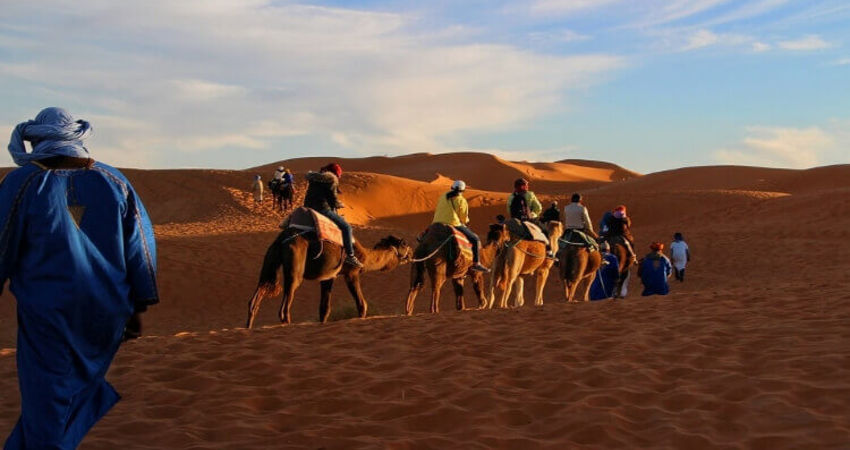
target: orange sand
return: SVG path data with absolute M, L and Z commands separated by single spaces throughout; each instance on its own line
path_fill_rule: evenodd
M 267 203 L 255 208 L 248 191 L 254 169 L 246 171 L 194 170 L 126 171 L 154 217 L 158 237 L 162 303 L 145 315 L 147 337 L 123 345 L 108 377 L 125 398 L 89 434 L 82 449 L 237 448 L 578 448 L 843 448 L 850 443 L 850 288 L 842 255 L 850 253 L 850 165 L 798 171 L 742 167 L 687 168 L 640 176 L 608 164 L 583 161 L 550 164 L 510 163 L 488 155 L 462 154 L 346 160 L 342 197 L 360 240 L 368 245 L 390 232 L 411 238 L 429 222 L 435 198 L 453 177 L 470 180 L 473 228 L 480 233 L 495 214 L 504 211 L 504 199 L 513 179 L 524 171 L 545 200 L 566 200 L 574 189 L 582 189 L 594 220 L 617 203 L 628 204 L 640 250 L 656 239 L 668 242 L 674 231 L 683 231 L 694 256 L 684 284 L 673 284 L 671 296 L 640 298 L 635 279 L 627 300 L 565 305 L 557 276 L 549 279 L 543 308 L 454 312 L 449 292 L 443 296 L 440 315 L 427 315 L 428 289 L 418 298 L 416 317 L 401 317 L 409 277 L 408 268 L 363 277 L 370 318 L 317 324 L 318 285 L 309 281 L 299 290 L 293 309 L 295 326 L 275 326 L 279 299 L 266 299 L 253 332 L 242 329 L 263 255 L 281 218 Z M 8 293 L 0 297 L 0 402 L 0 438 L 7 436 L 19 412 L 14 353 L 14 301 Z M 333 319 L 352 318 L 356 312 L 346 289 L 336 287 Z M 317 158 L 292 162 L 298 177 L 325 160 Z M 486 170 L 476 176 L 475 161 Z

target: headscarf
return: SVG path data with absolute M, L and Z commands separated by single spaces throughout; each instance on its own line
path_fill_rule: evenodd
M 325 166 L 320 169 L 321 172 L 329 172 L 334 173 L 337 177 L 337 178 L 341 177 L 342 173 L 342 169 L 340 165 L 336 163 L 332 163 Z
M 520 179 L 515 180 L 514 185 L 515 192 L 519 193 L 523 193 L 528 191 L 529 189 L 529 182 L 523 178 L 518 178 Z
M 660 242 L 654 242 L 650 244 L 650 250 L 655 251 L 659 251 L 663 250 L 664 246 L 664 244 Z
M 89 122 L 82 120 L 75 120 L 66 110 L 56 107 L 50 107 L 42 110 L 35 119 L 20 123 L 15 128 L 12 133 L 8 149 L 15 163 L 20 166 L 26 165 L 27 163 L 55 156 L 63 156 L 89 158 L 89 153 L 82 141 L 88 137 L 91 131 Z M 28 153 L 25 146 L 24 141 L 31 142 L 33 151 Z

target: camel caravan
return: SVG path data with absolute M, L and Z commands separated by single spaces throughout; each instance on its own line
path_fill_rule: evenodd
M 282 230 L 267 250 L 256 289 L 250 301 L 246 328 L 252 327 L 262 302 L 267 297 L 283 294 L 278 315 L 282 324 L 289 324 L 295 292 L 306 279 L 320 281 L 319 321 L 323 323 L 330 317 L 332 288 L 337 277 L 342 276 L 354 300 L 360 318 L 366 318 L 368 305 L 360 286 L 361 274 L 371 271 L 391 271 L 404 264 L 410 264 L 410 285 L 405 306 L 405 314 L 413 315 L 417 296 L 428 278 L 431 292 L 430 313 L 438 313 L 441 291 L 446 281 L 451 279 L 457 310 L 493 308 L 498 295 L 498 308 L 519 307 L 524 305 L 524 276 L 533 276 L 535 280 L 535 306 L 543 305 L 543 290 L 552 269 L 556 269 L 564 288 L 564 297 L 567 302 L 588 301 L 590 289 L 600 268 L 607 263 L 600 254 L 599 242 L 608 242 L 618 260 L 618 276 L 612 297 L 625 297 L 630 268 L 635 259 L 630 231 L 631 224 L 622 205 L 604 216 L 599 236 L 594 232 L 587 209 L 581 202 L 581 195 L 574 194 L 561 219 L 556 202 L 543 215 L 541 205 L 525 179 L 517 179 L 507 202 L 509 218 L 499 215 L 496 223 L 490 225 L 483 245 L 477 235 L 469 227 L 469 206 L 463 195 L 467 185 L 461 180 L 454 181 L 450 190 L 439 198 L 431 225 L 418 238 L 415 250 L 403 239 L 389 234 L 369 248 L 355 241 L 351 227 L 337 211 L 345 207 L 339 199 L 339 181 L 343 169 L 337 164 L 329 164 L 318 171 L 306 173 L 308 184 L 303 207 L 297 208 L 279 225 Z M 464 299 L 464 282 L 470 278 L 477 301 L 477 308 L 467 308 Z M 489 285 L 484 280 L 489 273 Z

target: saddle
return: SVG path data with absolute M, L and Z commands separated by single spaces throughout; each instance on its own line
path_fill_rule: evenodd
M 546 235 L 539 226 L 531 222 L 525 221 L 521 221 L 518 219 L 512 219 L 506 222 L 507 229 L 512 235 L 520 237 L 524 240 L 537 241 L 548 245 L 549 241 Z
M 298 230 L 316 233 L 317 239 L 326 241 L 343 247 L 342 231 L 333 221 L 311 208 L 301 207 L 294 210 L 287 219 L 281 223 L 280 228 L 285 229 L 293 228 Z
M 449 245 L 448 259 L 455 261 L 461 256 L 471 261 L 473 258 L 473 245 L 463 233 L 452 226 L 439 223 L 432 223 L 425 231 L 421 233 L 417 239 L 419 242 L 423 242 L 426 236 L 433 234 L 437 236 L 441 241 L 451 238 L 446 245 Z
M 581 230 L 575 229 L 566 229 L 559 241 L 561 244 L 568 245 L 581 246 L 587 248 L 591 252 L 600 250 L 599 249 L 597 242 Z

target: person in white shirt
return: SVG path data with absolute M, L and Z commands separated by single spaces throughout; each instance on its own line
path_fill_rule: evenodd
M 586 207 L 581 203 L 582 197 L 579 193 L 574 193 L 571 198 L 571 203 L 564 207 L 564 217 L 563 219 L 565 236 L 569 231 L 578 231 L 588 246 L 595 250 L 598 247 L 596 241 L 598 236 L 593 229 L 593 225 L 590 219 L 589 213 Z
M 673 237 L 673 241 L 670 246 L 670 258 L 674 269 L 676 281 L 684 282 L 684 277 L 686 265 L 690 260 L 690 254 L 688 246 L 680 232 L 676 232 Z

